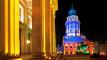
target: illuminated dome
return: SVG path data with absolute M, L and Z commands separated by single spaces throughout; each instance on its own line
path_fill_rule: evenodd
M 69 10 L 68 14 L 69 16 L 72 15 L 77 15 L 77 13 L 74 9 L 73 7 Z

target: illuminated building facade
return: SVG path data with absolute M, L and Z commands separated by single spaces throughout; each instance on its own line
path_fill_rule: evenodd
M 56 0 L 0 0 L 0 34 L 1 32 L 0 39 L 0 53 L 5 55 L 7 54 L 11 56 L 17 56 L 17 55 L 29 53 L 29 50 L 27 49 L 30 49 L 30 52 L 37 57 L 41 57 L 42 55 L 47 56 L 51 56 L 56 54 L 56 45 L 55 28 L 55 13 L 58 9 L 58 1 Z M 32 3 L 31 5 L 33 6 L 30 6 L 30 4 L 31 2 Z M 26 44 L 31 44 L 29 45 Z M 27 47 L 29 46 L 30 48 Z
M 58 9 L 58 1 L 56 0 L 32 0 L 33 4 L 32 2 L 32 8 L 33 6 L 32 11 L 32 48 L 33 46 L 32 51 L 32 53 L 36 56 L 40 57 L 44 54 L 47 59 L 47 56 L 55 55 L 56 53 L 56 44 L 55 29 L 55 11 L 59 10 Z
M 66 32 L 65 36 L 63 38 L 64 54 L 83 54 L 90 53 L 93 51 L 90 49 L 93 49 L 89 46 L 92 46 L 88 44 L 90 44 L 90 42 L 89 40 L 86 44 L 84 36 L 80 34 L 80 22 L 78 18 L 77 13 L 73 8 L 73 6 L 70 11 L 69 10 L 67 20 L 65 24 Z
M 0 41 L 0 53 L 2 54 L 15 55 L 15 56 L 17 55 L 30 53 L 31 51 L 31 43 L 28 48 L 28 44 L 27 42 L 28 40 L 30 44 L 31 40 L 32 26 L 32 8 L 28 8 L 33 6 L 29 6 L 27 2 L 29 0 L 1 0 L 0 3 L 0 10 L 1 8 L 0 13 L 0 34 L 1 32 Z M 31 0 L 29 1 L 33 2 Z

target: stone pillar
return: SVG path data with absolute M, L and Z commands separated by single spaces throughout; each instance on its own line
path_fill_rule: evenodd
M 42 7 L 42 4 L 45 6 L 43 3 L 44 3 L 43 0 L 32 0 L 32 53 L 35 57 L 35 59 L 41 58 L 42 58 L 43 54 L 44 52 L 45 54 L 45 41 L 44 43 L 45 39 L 45 31 L 44 33 L 45 29 L 45 11 L 44 13 L 45 10 L 44 9 L 46 8 Z M 42 26 L 42 24 L 43 24 L 43 25 Z M 39 59 L 39 60 L 40 60 L 41 59 Z

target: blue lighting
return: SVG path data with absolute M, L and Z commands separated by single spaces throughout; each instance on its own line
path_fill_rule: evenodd
M 64 36 L 64 42 L 66 43 L 68 43 L 73 42 L 71 43 L 78 42 L 82 42 L 83 39 L 81 37 L 75 36 L 69 36 L 71 37 L 66 36 L 65 38 Z
M 64 37 L 64 43 L 77 42 L 82 42 L 83 39 L 81 38 L 80 33 L 80 21 L 78 20 L 78 16 L 76 15 L 77 13 L 72 7 L 71 9 L 68 13 L 68 15 L 66 23 L 65 22 L 66 33 Z
M 69 10 L 68 14 L 69 16 L 72 15 L 77 15 L 77 13 L 73 8 L 73 7 Z

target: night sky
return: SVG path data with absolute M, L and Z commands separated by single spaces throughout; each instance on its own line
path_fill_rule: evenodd
M 103 41 L 107 40 L 107 3 L 105 1 L 107 0 L 102 1 L 104 0 L 59 0 L 58 3 L 59 7 L 58 5 L 58 11 L 56 13 L 56 22 L 55 20 L 56 24 L 56 32 L 57 44 L 61 44 L 62 42 L 62 37 L 64 36 L 65 32 L 65 25 L 64 25 L 66 20 L 67 14 L 69 10 L 71 8 L 72 2 L 74 7 L 74 8 L 77 12 L 77 14 L 81 23 L 80 27 L 81 29 L 81 33 L 85 35 L 87 38 L 87 39 L 95 41 Z

